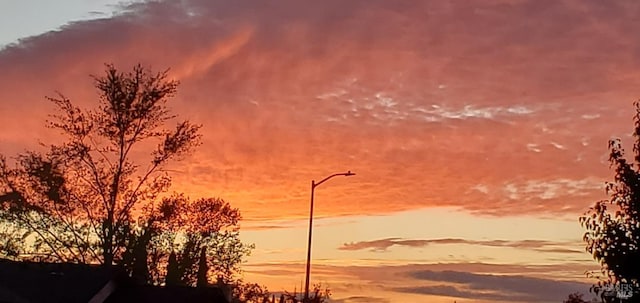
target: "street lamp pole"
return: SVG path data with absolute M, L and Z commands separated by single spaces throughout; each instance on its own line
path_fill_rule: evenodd
M 329 176 L 316 183 L 313 179 L 311 182 L 311 186 L 310 209 L 309 221 L 308 242 L 307 251 L 306 268 L 305 285 L 305 289 L 304 302 L 307 303 L 309 302 L 309 292 L 310 270 L 311 255 L 312 235 L 313 218 L 314 200 L 314 192 L 316 187 L 328 180 L 334 177 L 339 176 L 352 176 L 356 174 L 348 171 L 344 173 L 336 173 Z

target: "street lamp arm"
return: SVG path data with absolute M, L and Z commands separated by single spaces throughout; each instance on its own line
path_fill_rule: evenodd
M 330 179 L 337 176 L 352 176 L 356 174 L 351 172 L 352 171 L 348 171 L 344 173 L 336 173 L 329 176 L 316 183 L 317 182 L 313 182 L 313 187 L 316 187 Z

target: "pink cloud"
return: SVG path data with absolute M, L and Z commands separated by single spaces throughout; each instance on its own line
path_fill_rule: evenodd
M 204 125 L 205 144 L 194 157 L 176 167 L 175 188 L 197 196 L 221 196 L 240 207 L 248 219 L 298 218 L 306 214 L 310 180 L 347 168 L 357 172 L 357 178 L 333 182 L 319 191 L 319 214 L 381 213 L 428 206 L 459 206 L 482 214 L 501 215 L 532 213 L 576 216 L 592 202 L 603 198 L 602 190 L 590 187 L 581 192 L 572 186 L 584 180 L 603 180 L 610 175 L 603 160 L 609 136 L 622 136 L 631 130 L 631 102 L 637 95 L 638 69 L 635 13 L 640 6 L 632 3 L 599 4 L 574 1 L 462 2 L 425 1 L 406 3 L 382 1 L 338 1 L 304 2 L 289 0 L 273 4 L 251 1 L 187 1 L 157 1 L 131 5 L 112 18 L 72 23 L 59 31 L 30 38 L 0 51 L 0 108 L 5 123 L 0 133 L 0 152 L 11 154 L 56 137 L 38 126 L 51 108 L 42 98 L 58 90 L 82 105 L 90 105 L 94 94 L 88 74 L 100 74 L 104 63 L 114 63 L 123 70 L 138 62 L 156 69 L 172 68 L 170 74 L 183 82 L 172 106 L 179 115 Z M 515 186 L 523 200 L 510 197 L 509 184 Z M 481 184 L 489 193 L 472 189 Z M 558 186 L 553 196 L 548 186 Z

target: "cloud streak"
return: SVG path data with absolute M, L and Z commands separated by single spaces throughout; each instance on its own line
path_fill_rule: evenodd
M 441 295 L 469 299 L 477 299 L 517 302 L 544 302 L 559 301 L 566 297 L 567 293 L 579 290 L 583 292 L 588 291 L 589 285 L 582 283 L 561 281 L 520 276 L 490 275 L 451 271 L 421 271 L 411 273 L 412 277 L 419 280 L 441 283 L 454 284 L 450 285 L 439 284 L 432 286 L 425 286 L 407 287 L 396 289 L 400 291 L 432 295 Z
M 567 242 L 557 242 L 541 240 L 522 240 L 518 241 L 496 240 L 474 240 L 450 238 L 422 240 L 418 239 L 387 238 L 385 239 L 346 243 L 339 247 L 340 250 L 364 250 L 369 249 L 373 251 L 386 251 L 393 246 L 418 247 L 423 247 L 431 245 L 461 244 L 466 245 L 472 245 L 494 247 L 502 247 L 533 250 L 543 252 L 572 253 L 585 253 L 581 250 L 575 249 L 577 243 Z

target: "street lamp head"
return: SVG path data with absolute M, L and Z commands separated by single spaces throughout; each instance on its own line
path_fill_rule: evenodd
M 343 175 L 348 176 L 352 176 L 356 174 L 350 171 L 346 171 L 348 172 Z

